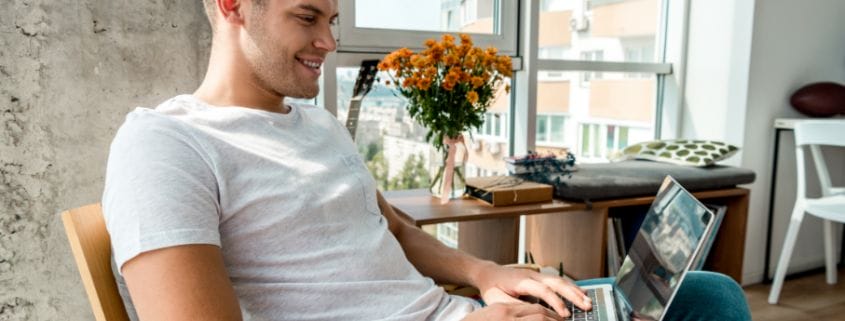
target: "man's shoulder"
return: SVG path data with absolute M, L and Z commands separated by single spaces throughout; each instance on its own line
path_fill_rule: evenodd
M 185 95 L 180 95 L 169 99 L 152 108 L 140 106 L 135 108 L 127 114 L 122 127 L 130 127 L 136 125 L 147 128 L 159 128 L 182 129 L 184 126 L 183 121 L 178 121 L 192 111 L 191 100 L 185 97 Z
M 136 145 L 145 144 L 183 143 L 195 140 L 193 130 L 182 118 L 188 111 L 183 100 L 182 102 L 178 96 L 165 101 L 154 108 L 144 107 L 136 107 L 127 114 L 124 121 L 118 130 L 112 144 Z

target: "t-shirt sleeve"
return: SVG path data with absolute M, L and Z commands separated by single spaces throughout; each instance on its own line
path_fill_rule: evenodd
M 120 269 L 125 262 L 146 251 L 187 244 L 208 244 L 220 246 L 219 223 L 220 219 L 217 183 L 211 163 L 199 142 L 189 134 L 185 124 L 152 111 L 136 111 L 128 115 L 112 143 L 107 166 L 105 187 L 102 201 L 104 216 L 111 241 L 116 265 Z

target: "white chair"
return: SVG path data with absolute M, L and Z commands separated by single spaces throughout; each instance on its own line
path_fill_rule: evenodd
M 777 304 L 784 279 L 805 212 L 818 217 L 824 220 L 824 243 L 826 262 L 826 278 L 828 285 L 837 283 L 836 256 L 834 237 L 834 222 L 845 223 L 845 188 L 832 186 L 831 179 L 820 149 L 820 145 L 827 145 L 845 147 L 845 121 L 831 120 L 809 120 L 796 123 L 795 130 L 797 177 L 797 197 L 774 278 L 768 301 L 771 304 Z M 805 194 L 806 184 L 804 148 L 805 144 L 809 146 L 818 175 L 822 191 L 822 198 L 807 198 Z M 841 163 L 834 165 L 841 167 L 845 165 Z

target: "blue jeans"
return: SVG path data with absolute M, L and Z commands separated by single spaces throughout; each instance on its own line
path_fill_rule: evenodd
M 669 308 L 664 320 L 675 321 L 714 320 L 731 320 L 742 321 L 751 320 L 750 313 L 743 290 L 734 280 L 722 274 L 703 271 L 692 271 L 687 274 Z M 600 284 L 613 284 L 613 278 L 602 278 L 575 282 L 580 286 Z

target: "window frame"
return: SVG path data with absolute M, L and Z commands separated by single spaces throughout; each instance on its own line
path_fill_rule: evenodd
M 514 60 L 514 72 L 510 109 L 507 115 L 508 124 L 505 131 L 508 135 L 509 155 L 522 154 L 536 149 L 536 120 L 537 116 L 536 97 L 538 86 L 538 72 L 569 72 L 573 71 L 654 74 L 656 78 L 654 133 L 655 138 L 676 138 L 680 134 L 681 107 L 683 100 L 690 0 L 661 0 L 662 11 L 655 50 L 659 62 L 627 62 L 554 59 L 539 59 L 538 54 L 540 49 L 538 41 L 540 8 L 539 2 L 527 1 L 499 0 L 506 8 L 497 12 L 514 12 L 513 18 L 506 14 L 500 29 L 513 36 L 513 44 L 495 45 L 504 53 L 511 55 Z M 440 37 L 445 32 L 423 32 L 396 30 L 379 30 L 363 28 L 354 28 L 354 1 L 341 1 L 339 5 L 341 12 L 339 34 L 344 43 L 338 47 L 338 51 L 329 55 L 326 60 L 320 101 L 325 103 L 325 109 L 337 116 L 337 98 L 336 67 L 358 67 L 361 61 L 367 59 L 380 59 L 386 54 L 402 46 L 419 49 L 425 39 Z M 473 35 L 477 44 L 482 46 L 491 45 L 488 35 Z M 366 46 L 367 42 L 377 41 L 382 45 Z M 399 43 L 383 40 L 401 38 Z M 354 43 L 358 36 L 365 42 Z M 352 15 L 353 19 L 342 19 Z
M 384 53 L 392 51 L 398 48 L 405 47 L 416 50 L 421 49 L 425 40 L 439 37 L 446 32 L 366 28 L 355 26 L 355 12 L 356 0 L 339 1 L 338 52 L 371 52 Z M 494 20 L 494 27 L 493 34 L 485 34 L 471 33 L 476 44 L 482 47 L 495 46 L 501 54 L 516 55 L 518 39 L 517 30 L 519 8 L 516 0 L 493 0 L 493 16 L 498 18 Z

